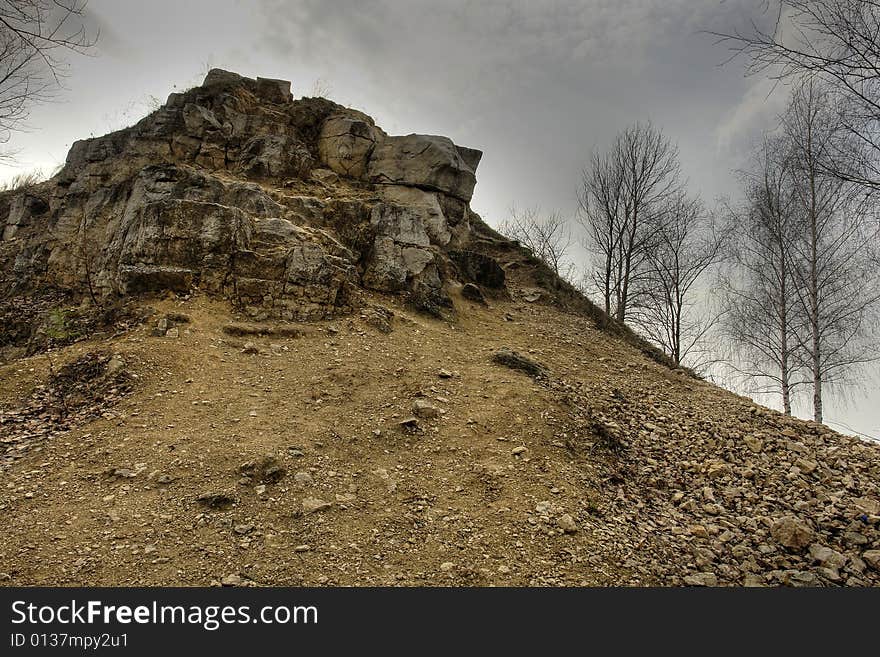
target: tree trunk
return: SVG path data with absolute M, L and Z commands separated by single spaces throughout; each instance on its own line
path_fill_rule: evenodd
M 810 264 L 810 279 L 809 283 L 811 336 L 812 340 L 811 349 L 812 374 L 814 391 L 813 400 L 814 420 L 819 423 L 823 422 L 822 405 L 822 385 L 819 302 L 817 262 L 818 254 L 818 229 L 816 179 L 815 162 L 811 161 L 810 180 Z M 810 135 L 808 145 L 812 147 Z

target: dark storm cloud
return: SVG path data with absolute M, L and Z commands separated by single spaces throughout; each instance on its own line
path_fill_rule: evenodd
M 729 30 L 742 25 L 761 7 L 757 1 L 627 0 L 584 2 L 397 2 L 390 0 L 331 2 L 309 0 L 293 3 L 270 0 L 261 4 L 265 13 L 265 49 L 318 71 L 343 103 L 354 99 L 391 131 L 434 131 L 486 151 L 474 204 L 497 221 L 509 204 L 556 206 L 571 211 L 579 172 L 592 148 L 604 146 L 628 122 L 651 119 L 680 143 L 686 171 L 708 197 L 730 190 L 730 168 L 739 165 L 756 126 L 764 125 L 767 115 L 766 92 L 752 90 L 759 81 L 744 79 L 737 64 L 719 68 L 727 53 L 700 30 Z

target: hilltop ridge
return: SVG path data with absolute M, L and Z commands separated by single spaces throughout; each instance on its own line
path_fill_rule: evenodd
M 494 232 L 469 206 L 482 153 L 440 136 L 389 136 L 367 115 L 319 98 L 293 99 L 288 81 L 244 77 L 215 68 L 199 87 L 177 94 L 133 127 L 73 144 L 62 171 L 45 183 L 0 195 L 0 311 L 5 323 L 0 339 L 0 506 L 8 525 L 0 540 L 3 584 L 366 585 L 880 585 L 880 448 L 768 410 L 671 366 L 657 350 L 604 314 L 519 245 Z

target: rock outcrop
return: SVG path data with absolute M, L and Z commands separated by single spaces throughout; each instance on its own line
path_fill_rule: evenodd
M 163 106 L 130 128 L 73 144 L 62 171 L 45 183 L 0 197 L 0 274 L 3 294 L 51 288 L 104 297 L 196 289 L 226 298 L 254 318 L 308 319 L 349 312 L 357 303 L 357 287 L 434 299 L 442 306 L 449 277 L 471 280 L 473 273 L 462 274 L 448 253 L 468 246 L 472 223 L 481 221 L 469 208 L 481 152 L 457 146 L 445 137 L 421 135 L 389 136 L 367 115 L 320 98 L 293 99 L 288 81 L 246 77 L 214 68 L 200 87 L 171 95 Z

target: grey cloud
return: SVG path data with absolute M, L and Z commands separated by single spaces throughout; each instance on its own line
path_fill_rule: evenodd
M 730 159 L 740 153 L 730 145 L 732 121 L 730 114 L 750 88 L 737 65 L 718 67 L 727 55 L 699 30 L 728 30 L 743 25 L 759 3 L 754 0 L 695 3 L 691 0 L 628 0 L 584 2 L 396 2 L 389 0 L 332 3 L 308 0 L 293 3 L 268 0 L 262 4 L 266 19 L 266 49 L 315 69 L 328 78 L 339 100 L 345 102 L 357 89 L 357 104 L 381 120 L 390 117 L 393 130 L 440 132 L 486 151 L 475 202 L 491 219 L 500 219 L 510 203 L 556 205 L 571 211 L 577 175 L 591 148 L 603 146 L 626 123 L 650 117 L 681 143 L 687 170 L 710 197 L 728 190 Z

